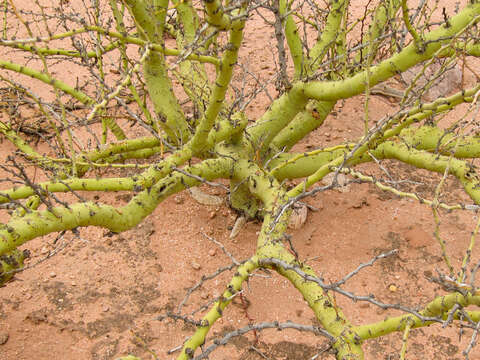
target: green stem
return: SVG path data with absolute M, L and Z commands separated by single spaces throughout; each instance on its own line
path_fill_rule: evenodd
M 54 193 L 58 192 L 81 191 L 129 191 L 133 190 L 137 187 L 141 187 L 141 185 L 138 181 L 131 178 L 106 178 L 102 179 L 68 179 L 56 181 L 52 181 L 36 184 L 37 189 L 36 190 L 28 186 L 23 186 L 4 191 L 0 191 L 0 204 L 9 202 L 11 200 L 23 199 L 36 194 L 36 191 L 41 191 Z
M 221 296 L 219 300 L 214 303 L 210 311 L 204 316 L 200 322 L 200 325 L 192 336 L 185 343 L 180 354 L 177 358 L 177 360 L 188 360 L 192 358 L 196 349 L 203 344 L 210 329 L 217 320 L 222 317 L 223 312 L 232 299 L 235 294 L 242 290 L 242 285 L 253 271 L 258 268 L 258 258 L 254 256 L 247 261 L 239 266 L 234 276 Z
M 44 73 L 25 66 L 0 59 L 0 68 L 13 71 L 25 75 L 43 82 L 50 85 L 59 90 L 65 93 L 70 95 L 82 103 L 86 105 L 92 105 L 95 101 L 87 95 L 79 90 L 73 88 L 60 80 L 58 80 Z
M 233 22 L 230 31 L 229 41 L 226 47 L 226 51 L 223 55 L 219 72 L 217 75 L 211 96 L 206 110 L 197 127 L 191 143 L 192 149 L 196 154 L 200 154 L 208 150 L 208 145 L 207 141 L 209 133 L 213 127 L 221 109 L 224 105 L 225 97 L 233 74 L 233 70 L 238 58 L 238 52 L 241 46 L 243 37 L 243 32 L 245 20 L 238 20 Z
M 325 26 L 318 40 L 309 53 L 308 69 L 309 73 L 313 73 L 321 63 L 329 48 L 335 45 L 335 41 L 337 36 L 349 2 L 349 0 L 330 0 L 330 9 Z
M 422 53 L 424 49 L 424 45 L 421 36 L 419 36 L 415 29 L 412 25 L 409 18 L 407 0 L 402 0 L 401 3 L 403 20 L 406 27 L 408 31 L 412 37 L 414 41 L 414 44 L 418 53 Z
M 59 206 L 50 210 L 38 211 L 33 211 L 21 217 L 12 217 L 7 224 L 0 224 L 0 255 L 12 250 L 34 238 L 54 232 L 73 229 L 78 227 L 91 226 L 99 226 L 115 232 L 125 231 L 135 226 L 154 210 L 158 204 L 167 197 L 188 187 L 199 185 L 198 179 L 177 172 L 170 174 L 153 185 L 146 187 L 139 193 L 126 205 L 118 208 L 108 205 L 89 202 L 72 204 L 67 207 Z M 232 163 L 230 159 L 206 160 L 199 164 L 183 168 L 185 172 L 210 180 L 221 177 L 228 177 Z M 138 184 L 143 184 L 142 179 L 133 179 Z
M 88 26 L 51 37 L 42 37 L 19 40 L 8 40 L 0 39 L 0 46 L 17 47 L 21 48 L 22 44 L 41 42 L 48 42 L 52 40 L 65 38 L 90 31 L 94 31 L 107 36 L 113 37 L 119 40 L 119 43 L 128 44 L 134 44 L 143 47 L 149 44 L 149 41 L 133 36 L 129 36 L 124 33 L 121 33 L 107 30 L 101 27 L 93 26 Z M 166 56 L 178 56 L 183 55 L 182 50 L 166 48 L 164 45 L 153 43 L 151 46 L 153 51 L 162 53 Z M 210 56 L 194 54 L 189 54 L 186 59 L 198 61 L 204 63 L 209 63 L 218 66 L 220 62 L 217 58 Z M 58 49 L 52 49 L 53 52 L 58 51 L 63 53 L 57 54 L 62 56 L 64 51 L 65 55 L 70 56 L 72 50 Z M 91 52 L 87 52 L 87 56 L 91 57 L 95 57 L 98 55 L 93 51 Z M 109 46 L 113 46 L 114 44 L 105 46 L 105 50 L 109 49 Z M 36 48 L 40 53 L 44 52 L 39 50 L 44 48 Z M 48 55 L 48 49 L 44 49 L 46 54 Z M 80 54 L 79 57 L 85 56 L 84 54 Z
M 287 6 L 287 0 L 279 0 L 279 10 L 280 14 L 283 18 L 285 29 L 285 35 L 292 59 L 294 66 L 294 75 L 295 79 L 299 79 L 306 73 L 304 69 L 305 61 L 303 50 L 303 46 L 300 38 L 298 33 L 298 29 L 296 24 L 291 13 L 291 10 L 289 6 Z
M 298 114 L 286 127 L 281 130 L 271 143 L 271 148 L 277 151 L 279 150 L 288 151 L 296 144 L 307 135 L 317 128 L 322 125 L 326 118 L 334 108 L 336 102 L 332 101 L 311 101 L 306 107 L 306 109 Z
M 251 126 L 247 129 L 248 135 L 247 139 L 252 143 L 254 150 L 263 156 L 272 141 L 279 133 L 285 129 L 288 125 L 305 107 L 308 101 L 303 95 L 302 91 L 294 87 L 294 88 L 287 92 L 273 102 L 268 110 Z
M 433 321 L 425 321 L 411 314 L 407 314 L 395 317 L 387 317 L 383 320 L 376 323 L 357 326 L 353 329 L 362 340 L 379 337 L 397 331 L 403 331 L 408 323 L 413 328 L 428 326 L 434 323 Z M 457 304 L 464 308 L 470 305 L 480 306 L 480 296 L 472 296 L 471 294 L 464 296 L 458 293 L 454 293 L 438 297 L 426 306 L 424 310 L 420 311 L 420 315 L 427 317 L 437 317 L 446 320 L 449 311 Z M 480 311 L 466 311 L 472 320 L 476 322 L 480 320 Z M 457 320 L 461 318 L 461 314 L 458 310 L 452 318 Z
M 363 92 L 367 84 L 371 87 L 399 73 L 404 71 L 417 64 L 432 57 L 440 49 L 442 45 L 449 41 L 456 35 L 465 29 L 465 27 L 476 22 L 480 13 L 480 3 L 475 3 L 467 6 L 459 13 L 450 20 L 448 28 L 444 25 L 433 31 L 425 35 L 425 49 L 422 53 L 418 53 L 415 45 L 409 45 L 400 52 L 385 60 L 369 69 L 369 75 L 367 80 L 367 71 L 364 71 L 348 79 L 340 81 L 324 82 L 317 81 L 306 83 L 298 83 L 294 85 L 299 87 L 304 93 L 307 98 L 312 98 L 320 100 L 337 100 L 343 98 L 348 98 Z
M 207 22 L 211 25 L 219 29 L 224 31 L 229 30 L 232 25 L 230 18 L 225 14 L 223 8 L 222 4 L 220 0 L 204 0 L 205 8 L 207 17 L 206 18 Z

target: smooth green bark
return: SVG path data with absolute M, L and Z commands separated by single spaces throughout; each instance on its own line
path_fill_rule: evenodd
M 441 27 L 426 34 L 424 40 L 425 48 L 422 52 L 418 52 L 415 45 L 410 45 L 404 48 L 403 50 L 369 69 L 367 78 L 367 71 L 364 71 L 352 77 L 342 81 L 330 82 L 320 82 L 314 81 L 306 83 L 297 83 L 298 88 L 303 90 L 306 97 L 321 100 L 336 100 L 350 97 L 362 93 L 367 85 L 367 79 L 370 87 L 388 79 L 393 76 L 404 71 L 417 64 L 432 57 L 442 46 L 447 43 L 467 26 L 477 21 L 477 18 L 480 14 L 480 3 L 469 4 L 469 5 L 449 20 L 449 26 L 443 25 Z
M 98 226 L 109 229 L 113 232 L 122 232 L 135 226 L 153 211 L 161 201 L 167 197 L 188 187 L 199 185 L 199 180 L 181 173 L 171 173 L 161 180 L 152 185 L 146 185 L 144 179 L 138 178 L 135 183 L 142 189 L 127 205 L 118 208 L 113 206 L 89 202 L 72 204 L 67 207 L 58 206 L 50 210 L 40 210 L 25 214 L 23 217 L 12 217 L 8 223 L 0 225 L 0 254 L 10 251 L 34 238 L 54 232 L 73 229 L 82 226 Z M 184 169 L 188 173 L 210 180 L 221 177 L 228 177 L 232 165 L 230 159 L 213 159 Z M 121 181 L 113 179 L 112 182 Z M 80 179 L 80 187 L 83 186 Z M 85 186 L 89 185 L 88 181 Z

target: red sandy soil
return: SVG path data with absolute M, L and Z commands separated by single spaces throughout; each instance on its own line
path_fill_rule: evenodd
M 205 234 L 219 241 L 240 261 L 253 255 L 260 222 L 248 222 L 234 241 L 228 237 L 237 215 L 224 203 L 218 207 L 199 204 L 185 191 L 164 201 L 139 227 L 116 236 L 97 228 L 81 229 L 79 238 L 68 233 L 54 244 L 54 235 L 34 240 L 25 245 L 33 254 L 27 263 L 30 268 L 18 274 L 13 282 L 0 289 L 0 358 L 6 360 L 41 359 L 111 359 L 130 353 L 152 360 L 151 350 L 161 359 L 174 359 L 178 353 L 166 354 L 194 332 L 193 326 L 172 319 L 158 320 L 159 316 L 169 311 L 175 312 L 187 291 L 204 276 L 232 262 Z M 327 281 L 336 281 L 374 256 L 396 248 L 399 253 L 363 270 L 345 285 L 346 289 L 362 295 L 373 294 L 381 301 L 420 308 L 445 291 L 426 280 L 438 270 L 446 272 L 439 245 L 433 236 L 434 222 L 429 208 L 416 202 L 396 197 L 367 184 L 352 184 L 345 190 L 322 193 L 306 201 L 319 210 L 310 213 L 302 228 L 291 232 L 293 244 L 301 259 L 306 261 Z M 316 324 L 314 316 L 298 292 L 284 279 L 272 273 L 257 272 L 244 287 L 243 300 L 236 298 L 212 329 L 210 339 L 254 321 L 292 321 L 304 324 Z M 237 338 L 211 355 L 210 359 L 309 359 L 321 351 L 320 359 L 334 359 L 324 338 L 291 330 L 265 330 L 256 337 L 251 333 Z M 461 359 L 472 333 L 465 329 L 459 339 L 459 329 L 454 326 L 445 330 L 439 324 L 411 331 L 407 359 Z M 362 132 L 363 97 L 357 97 L 339 105 L 324 127 L 306 138 L 297 148 L 302 151 L 310 146 L 323 146 L 357 138 Z M 447 250 L 457 270 L 468 245 L 475 222 L 474 216 L 467 212 L 442 213 L 441 232 L 447 243 Z M 268 76 L 275 71 L 269 46 L 275 44 L 262 21 L 249 23 L 248 32 L 258 34 L 242 55 L 244 61 L 252 54 L 259 54 L 255 60 L 250 59 L 250 66 Z M 354 324 L 375 322 L 400 312 L 385 311 L 367 303 L 354 303 L 336 294 L 336 302 Z M 430 198 L 440 177 L 392 162 L 383 162 L 396 179 L 406 178 L 422 183 L 409 189 Z M 183 310 L 187 314 L 219 295 L 234 272 L 227 272 L 205 283 L 191 296 Z M 402 333 L 366 341 L 366 359 L 399 359 Z M 382 97 L 373 97 L 370 106 L 372 120 L 393 111 L 396 104 Z M 449 202 L 470 202 L 455 181 L 448 180 L 445 192 Z M 251 106 L 249 115 L 253 119 L 267 107 L 268 99 L 261 99 Z M 128 194 L 111 194 L 101 200 L 121 205 L 130 198 Z M 0 158 L 4 159 L 16 149 L 4 139 L 0 151 Z M 201 188 L 207 192 L 226 198 L 224 190 Z M 480 351 L 473 349 L 470 359 L 480 359 Z M 375 174 L 374 166 L 363 166 L 362 170 Z M 480 258 L 476 249 L 472 255 L 473 264 Z M 97 194 L 86 194 L 91 200 Z

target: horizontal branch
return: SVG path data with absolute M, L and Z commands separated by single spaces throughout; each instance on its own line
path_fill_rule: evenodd
M 460 91 L 455 94 L 445 98 L 439 98 L 430 103 L 418 105 L 408 110 L 399 112 L 387 121 L 390 125 L 397 124 L 394 128 L 387 129 L 377 140 L 377 144 L 401 134 L 402 139 L 416 148 L 429 150 L 436 149 L 437 143 L 444 135 L 430 127 L 422 127 L 423 130 L 414 129 L 408 130 L 409 126 L 431 117 L 451 110 L 460 104 L 473 101 L 480 88 L 480 84 L 472 88 Z M 316 171 L 322 166 L 341 156 L 343 157 L 355 147 L 356 143 L 350 143 L 298 154 L 280 154 L 270 161 L 271 172 L 277 179 L 282 180 L 286 178 L 298 178 L 312 175 Z M 476 157 L 475 144 L 479 142 L 474 136 L 454 141 L 450 146 L 439 146 L 439 151 L 446 154 L 455 147 L 457 157 L 468 157 L 470 151 Z M 357 157 L 355 164 L 372 160 L 368 157 Z M 450 141 L 453 135 L 449 135 L 445 138 Z M 449 144 L 448 140 L 442 143 Z M 429 134 L 424 134 L 425 130 Z M 458 142 L 458 147 L 454 145 Z
M 425 151 L 416 150 L 404 144 L 400 144 L 391 142 L 386 142 L 378 147 L 373 153 L 377 159 L 396 159 L 419 168 L 421 168 L 439 173 L 443 173 L 448 169 L 449 173 L 457 178 L 462 184 L 467 193 L 477 205 L 480 204 L 480 176 L 472 165 L 463 160 L 458 159 L 442 155 L 432 154 Z
M 388 317 L 383 320 L 376 323 L 357 326 L 353 329 L 363 340 L 374 338 L 398 331 L 403 331 L 408 323 L 413 328 L 424 327 L 432 324 L 436 321 L 426 321 L 411 314 L 407 314 L 395 317 Z M 480 296 L 477 295 L 473 296 L 470 294 L 466 296 L 458 293 L 454 293 L 438 297 L 430 303 L 420 312 L 421 316 L 438 317 L 437 323 L 448 318 L 448 313 L 454 306 L 458 304 L 463 308 L 472 305 L 480 306 Z M 480 311 L 467 311 L 470 318 L 476 322 L 480 321 Z M 461 320 L 461 315 L 460 311 L 456 311 L 452 318 L 456 320 Z
M 39 47 L 21 42 L 12 41 L 4 40 L 0 39 L 0 46 L 5 46 L 21 50 L 46 57 L 51 56 L 62 56 L 72 58 L 82 58 L 86 57 L 91 58 L 97 58 L 120 47 L 123 44 L 119 41 L 115 41 L 105 46 L 100 49 L 89 51 L 82 53 L 76 50 L 72 50 L 60 48 Z
M 468 5 L 460 12 L 449 20 L 448 24 L 444 24 L 437 29 L 432 31 L 424 36 L 424 48 L 420 53 L 415 45 L 411 44 L 390 58 L 383 61 L 379 64 L 350 78 L 345 80 L 328 82 L 318 81 L 304 83 L 298 82 L 294 85 L 303 91 L 306 97 L 321 100 L 329 100 L 331 101 L 354 96 L 364 92 L 368 81 L 368 86 L 372 87 L 377 84 L 388 79 L 397 74 L 405 71 L 411 67 L 421 62 L 431 58 L 440 49 L 442 45 L 450 41 L 467 27 L 477 22 L 480 15 L 480 3 L 474 3 Z
M 94 99 L 93 99 L 81 91 L 74 88 L 60 80 L 54 78 L 47 74 L 22 65 L 0 59 L 0 68 L 12 71 L 25 75 L 43 82 L 50 85 L 55 88 L 65 93 L 70 95 L 82 103 L 86 105 L 91 105 L 95 103 Z
M 35 189 L 29 186 L 22 186 L 7 190 L 0 191 L 0 204 L 9 202 L 12 200 L 24 199 L 36 194 L 38 190 L 47 193 L 51 193 L 77 191 L 132 191 L 138 187 L 141 187 L 141 183 L 139 183 L 137 178 L 133 179 L 134 178 L 110 178 L 88 179 L 69 179 L 45 182 L 37 184 Z
M 49 37 L 41 37 L 11 40 L 0 39 L 0 46 L 3 46 L 22 49 L 29 51 L 33 50 L 30 44 L 39 42 L 44 43 L 54 40 L 62 39 L 74 36 L 75 35 L 91 31 L 118 39 L 119 42 L 125 44 L 134 44 L 143 47 L 147 46 L 149 42 L 138 37 L 125 35 L 118 32 L 110 31 L 98 26 L 86 26 L 86 27 L 69 31 L 61 34 L 56 34 Z M 60 49 L 46 49 L 35 47 L 35 51 L 45 55 L 56 55 L 76 56 L 74 50 Z M 186 55 L 186 59 L 191 60 L 219 65 L 220 61 L 218 58 L 211 56 L 193 54 Z M 167 56 L 179 56 L 184 54 L 181 50 L 168 48 L 154 43 L 151 46 L 152 50 L 158 52 L 162 53 Z M 87 57 L 97 57 L 99 53 L 91 51 L 93 52 L 87 52 Z M 104 52 L 106 52 L 114 44 L 111 44 L 104 47 Z
M 355 154 L 344 163 L 345 158 L 352 148 L 352 145 L 334 148 L 330 151 L 323 151 L 313 157 L 308 157 L 308 154 L 298 155 L 299 159 L 295 160 L 293 165 L 287 167 L 290 174 L 297 172 L 298 176 L 302 172 L 308 173 L 313 172 L 310 181 L 302 188 L 298 186 L 293 190 L 289 192 L 289 196 L 295 196 L 305 190 L 331 172 L 333 168 L 337 168 L 343 164 L 346 166 L 353 166 L 360 163 L 372 161 L 372 155 L 377 159 L 396 159 L 410 165 L 439 173 L 443 173 L 448 168 L 450 174 L 455 176 L 462 184 L 466 192 L 476 204 L 480 204 L 480 176 L 476 171 L 474 167 L 464 160 L 449 156 L 430 153 L 425 150 L 418 150 L 411 145 L 391 141 L 387 141 L 379 145 L 377 148 L 368 150 L 371 154 L 364 153 Z M 462 154 L 468 146 L 462 147 L 458 147 L 459 153 Z M 414 145 L 421 149 L 423 144 L 420 141 Z M 276 173 L 277 176 L 282 173 Z M 478 140 L 476 140 L 478 148 Z
M 47 210 L 30 212 L 21 217 L 12 217 L 7 224 L 0 224 L 0 255 L 11 250 L 34 238 L 54 232 L 73 229 L 82 226 L 99 226 L 115 232 L 125 231 L 135 226 L 155 209 L 157 205 L 167 197 L 188 187 L 199 185 L 198 179 L 176 172 L 170 174 L 163 179 L 148 187 L 139 193 L 126 205 L 118 208 L 108 205 L 89 202 L 72 204 L 68 206 L 60 206 Z M 229 176 L 232 163 L 230 159 L 206 160 L 199 164 L 184 168 L 184 171 L 208 180 Z M 137 180 L 140 184 L 142 179 Z

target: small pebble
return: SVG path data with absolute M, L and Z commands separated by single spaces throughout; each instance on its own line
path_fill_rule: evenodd
M 41 254 L 45 255 L 45 254 L 49 253 L 49 251 L 47 247 L 45 245 L 43 248 L 42 246 L 41 253 Z
M 203 300 L 205 300 L 209 298 L 209 294 L 206 292 L 202 292 L 204 293 L 200 293 L 202 294 L 200 295 Z
M 201 265 L 196 262 L 192 261 L 191 264 L 192 268 L 195 270 L 199 270 L 201 269 Z
M 104 312 L 108 312 L 109 310 L 109 306 L 108 305 L 104 305 L 102 308 L 103 313 Z
M 49 276 L 52 278 L 55 278 L 56 277 L 56 273 L 54 272 L 50 272 Z
M 72 286 L 76 286 L 78 284 L 74 281 L 72 281 L 71 284 Z
M 210 249 L 208 253 L 210 257 L 211 255 L 212 257 L 216 255 L 216 250 L 215 249 L 211 249 L 211 251 Z
M 216 212 L 215 211 L 211 211 L 209 214 L 209 218 L 212 219 L 216 217 Z
M 397 286 L 396 286 L 392 284 L 393 285 L 390 285 L 388 289 L 389 289 L 390 292 L 396 292 L 398 290 Z

